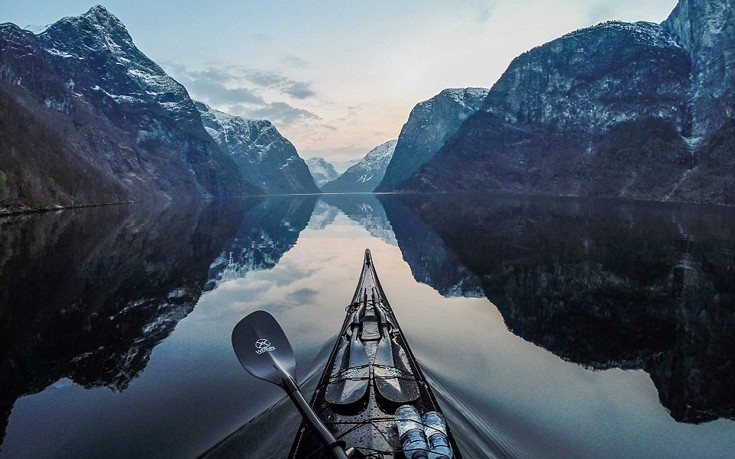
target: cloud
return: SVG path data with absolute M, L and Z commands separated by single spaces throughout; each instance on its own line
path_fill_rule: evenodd
M 279 93 L 286 97 L 301 100 L 313 97 L 317 94 L 313 89 L 311 83 L 292 79 L 282 74 L 239 66 L 214 64 L 202 70 L 193 70 L 174 63 L 164 63 L 175 78 L 181 83 L 198 99 L 216 105 L 245 106 L 256 106 L 266 109 L 269 105 L 262 93 L 272 89 L 271 95 Z
M 258 109 L 247 111 L 250 117 L 267 119 L 276 124 L 290 125 L 297 121 L 310 120 L 320 120 L 319 116 L 307 110 L 294 107 L 285 102 L 273 102 L 264 107 Z
M 495 6 L 495 2 L 477 1 L 475 2 L 470 2 L 468 6 L 471 8 L 474 8 L 474 18 L 478 23 L 483 24 L 489 21 L 492 16 L 492 12 Z
M 261 87 L 278 89 L 283 93 L 298 99 L 305 99 L 317 95 L 311 87 L 310 83 L 293 80 L 289 78 L 272 72 L 256 71 L 246 71 L 245 76 L 247 80 Z
M 247 88 L 228 88 L 220 83 L 210 80 L 201 79 L 191 81 L 187 86 L 196 95 L 198 99 L 204 99 L 207 103 L 216 104 L 265 105 L 266 101 L 256 93 Z
M 171 71 L 174 77 L 187 88 L 194 98 L 215 105 L 246 105 L 263 106 L 267 105 L 265 99 L 255 91 L 247 87 L 238 84 L 237 78 L 222 68 L 212 67 L 202 70 L 192 70 L 180 65 L 167 63 L 166 65 Z
M 265 119 L 292 135 L 313 141 L 320 141 L 332 135 L 338 128 L 327 123 L 310 108 L 299 107 L 301 101 L 316 95 L 310 83 L 295 80 L 278 73 L 254 69 L 243 66 L 212 63 L 203 69 L 191 69 L 175 63 L 164 63 L 172 76 L 185 86 L 192 97 L 222 111 L 248 119 Z
M 298 56 L 289 54 L 285 55 L 281 58 L 281 62 L 295 68 L 306 68 L 311 67 L 311 64 L 306 60 Z

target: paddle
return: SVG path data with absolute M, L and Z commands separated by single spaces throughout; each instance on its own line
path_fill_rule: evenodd
M 334 457 L 338 459 L 348 459 L 344 442 L 338 441 L 317 416 L 304 398 L 300 391 L 293 375 L 295 371 L 295 357 L 290 344 L 284 332 L 273 316 L 264 311 L 255 311 L 244 318 L 234 327 L 232 334 L 232 344 L 236 355 L 241 364 L 251 375 L 278 385 L 286 392 L 310 426 L 320 435 L 326 447 L 330 449 Z
M 348 356 L 347 367 L 338 373 L 335 378 L 328 382 L 325 392 L 325 399 L 328 403 L 336 405 L 349 405 L 362 399 L 368 391 L 370 374 L 370 366 L 366 350 L 359 336 L 361 325 L 361 317 L 365 310 L 366 300 L 364 300 L 360 307 L 352 314 L 351 333 L 348 345 Z
M 402 349 L 392 338 L 390 334 L 391 325 L 380 305 L 375 302 L 375 295 L 373 294 L 374 309 L 379 319 L 381 337 L 376 348 L 373 374 L 377 391 L 384 398 L 395 403 L 409 403 L 418 399 L 420 395 L 418 385 L 414 377 L 408 372 L 397 367 L 395 360 L 394 350 L 400 355 Z

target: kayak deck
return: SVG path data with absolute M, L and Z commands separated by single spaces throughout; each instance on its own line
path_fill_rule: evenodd
M 412 404 L 422 413 L 440 409 L 402 333 L 380 284 L 372 262 L 370 251 L 366 249 L 362 271 L 351 303 L 346 309 L 347 314 L 338 338 L 310 403 L 316 413 L 339 442 L 343 440 L 348 448 L 354 447 L 367 458 L 404 458 L 394 420 L 394 413 L 401 404 Z M 318 436 L 305 422 L 301 424 L 289 456 L 294 459 L 331 457 Z M 447 432 L 457 458 L 461 458 L 450 432 Z

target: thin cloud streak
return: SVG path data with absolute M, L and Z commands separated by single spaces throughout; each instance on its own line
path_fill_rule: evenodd
M 267 119 L 276 124 L 281 124 L 290 125 L 298 121 L 307 120 L 320 120 L 319 116 L 307 110 L 294 107 L 284 102 L 273 102 L 264 107 L 249 111 L 250 115 L 255 118 L 262 118 Z
M 235 66 L 211 66 L 201 70 L 190 69 L 175 63 L 167 62 L 163 64 L 170 70 L 171 74 L 200 99 L 206 99 L 215 104 L 236 105 L 252 105 L 266 108 L 270 105 L 262 94 L 262 90 L 274 90 L 281 95 L 300 100 L 309 99 L 317 95 L 310 82 L 298 81 L 277 73 Z
M 304 99 L 316 96 L 316 93 L 311 87 L 310 83 L 297 81 L 272 72 L 245 70 L 244 77 L 250 82 L 261 87 L 278 89 L 282 92 L 298 99 Z

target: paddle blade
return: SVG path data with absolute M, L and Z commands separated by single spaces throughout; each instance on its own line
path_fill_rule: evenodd
M 367 392 L 370 380 L 370 365 L 364 345 L 357 337 L 355 331 L 349 343 L 349 357 L 346 368 L 342 369 L 328 382 L 325 393 L 325 398 L 328 403 L 336 405 L 348 405 L 357 402 L 363 398 Z
M 264 311 L 255 311 L 242 319 L 234 328 L 232 334 L 232 344 L 236 355 L 242 366 L 251 374 L 256 377 L 282 386 L 286 378 L 294 379 L 295 369 L 295 357 L 291 346 L 284 332 L 273 316 Z
M 375 385 L 379 395 L 388 400 L 394 403 L 410 403 L 416 401 L 420 396 L 418 384 L 414 379 L 404 379 L 400 371 L 394 368 L 387 368 L 381 369 L 375 368 Z
M 410 372 L 401 357 L 405 357 L 405 352 L 390 336 L 387 329 L 387 325 L 383 325 L 383 336 L 377 345 L 374 364 L 374 376 L 375 386 L 379 394 L 384 398 L 395 403 L 411 403 L 419 398 L 419 388 L 414 376 Z M 394 352 L 398 354 L 399 359 L 395 358 Z M 401 365 L 402 369 L 397 367 Z

